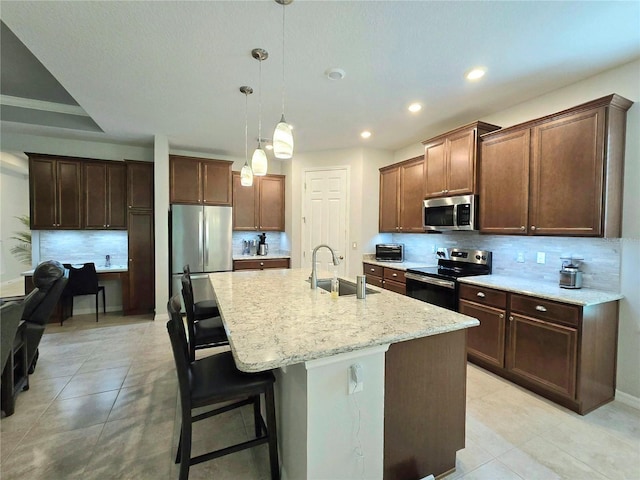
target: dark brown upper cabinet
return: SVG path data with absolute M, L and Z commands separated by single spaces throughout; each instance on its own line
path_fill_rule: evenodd
M 170 155 L 170 202 L 178 204 L 223 205 L 232 206 L 232 185 L 231 170 L 233 161 L 216 160 Z
M 622 197 L 622 183 L 626 121 L 626 112 L 632 104 L 629 100 L 614 94 L 578 106 L 567 110 L 483 136 L 480 175 L 480 230 L 485 233 L 506 234 L 619 237 L 621 233 Z
M 425 162 L 424 157 L 420 156 L 400 163 L 381 168 L 380 175 L 379 232 L 396 232 L 409 233 L 424 232 L 422 221 L 422 202 L 424 198 L 425 172 Z
M 127 202 L 129 210 L 153 210 L 154 202 L 154 172 L 153 163 L 128 160 L 124 160 L 127 167 Z
M 477 184 L 476 168 L 479 155 L 479 135 L 499 129 L 499 126 L 493 125 L 478 121 L 422 142 L 425 147 L 425 152 L 424 156 L 426 164 L 425 185 L 425 198 L 431 198 L 457 195 L 476 194 Z
M 82 197 L 81 182 L 82 176 L 81 161 L 77 159 L 49 155 L 28 153 L 29 161 L 30 217 L 31 230 L 82 229 Z
M 278 175 L 254 176 L 253 185 L 249 187 L 241 185 L 240 172 L 233 172 L 233 229 L 237 231 L 284 231 L 285 227 L 284 213 L 285 207 L 285 175 Z
M 94 161 L 88 161 L 82 163 L 83 175 L 83 225 L 85 229 L 127 229 L 127 204 L 126 200 L 127 190 L 127 168 L 124 162 Z

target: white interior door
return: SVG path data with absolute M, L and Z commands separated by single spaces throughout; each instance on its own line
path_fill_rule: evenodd
M 303 190 L 303 198 L 302 266 L 311 269 L 312 251 L 317 245 L 324 244 L 328 245 L 335 251 L 336 255 L 344 257 L 339 266 L 334 267 L 330 251 L 324 248 L 317 252 L 317 265 L 318 271 L 338 272 L 338 275 L 346 276 L 347 268 L 346 254 L 347 250 L 348 202 L 347 193 L 348 173 L 346 167 L 322 170 L 305 170 L 305 182 Z

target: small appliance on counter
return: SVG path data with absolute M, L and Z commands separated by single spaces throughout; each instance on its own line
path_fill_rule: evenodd
M 268 245 L 266 242 L 266 233 L 263 233 L 258 235 L 259 239 L 257 250 L 257 255 L 267 255 L 268 253 Z
M 568 257 L 559 257 L 563 260 L 561 269 L 559 272 L 559 287 L 567 289 L 580 289 L 582 286 L 582 273 L 580 270 L 580 266 L 583 258 L 574 256 Z
M 404 244 L 398 243 L 390 243 L 388 244 L 376 244 L 376 254 L 375 258 L 377 261 L 396 262 L 404 262 Z

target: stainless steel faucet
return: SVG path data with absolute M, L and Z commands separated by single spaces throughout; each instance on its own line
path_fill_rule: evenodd
M 324 247 L 330 250 L 333 259 L 333 263 L 335 266 L 339 265 L 340 261 L 342 257 L 338 258 L 332 248 L 325 244 L 317 245 L 313 250 L 312 257 L 312 272 L 310 278 L 310 289 L 317 289 L 317 283 L 316 260 L 316 256 L 319 248 Z

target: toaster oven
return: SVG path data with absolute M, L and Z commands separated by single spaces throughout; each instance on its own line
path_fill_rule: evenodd
M 404 262 L 404 244 L 396 243 L 391 244 L 376 244 L 376 261 L 399 262 Z

